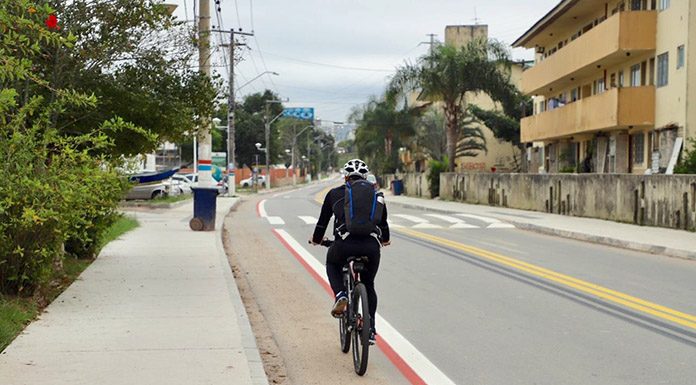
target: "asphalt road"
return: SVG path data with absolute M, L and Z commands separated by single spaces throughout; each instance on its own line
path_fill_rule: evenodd
M 384 335 L 385 341 L 409 364 L 421 367 L 426 360 L 423 379 L 447 379 L 459 384 L 696 384 L 696 263 L 542 235 L 517 229 L 489 218 L 470 216 L 465 213 L 448 216 L 390 205 L 387 200 L 394 245 L 384 249 L 376 285 L 379 296 L 379 314 L 407 344 Z M 292 192 L 269 195 L 260 207 L 260 217 L 268 231 L 281 230 L 323 264 L 326 249 L 306 245 L 321 209 L 316 200 L 330 184 L 323 184 Z M 381 360 L 370 365 L 390 365 L 389 361 Z M 318 283 L 312 290 L 324 292 Z

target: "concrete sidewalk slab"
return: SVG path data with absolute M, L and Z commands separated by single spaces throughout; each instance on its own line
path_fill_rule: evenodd
M 546 213 L 464 203 L 393 195 L 390 191 L 385 191 L 388 205 L 393 204 L 403 207 L 448 214 L 465 213 L 489 217 L 501 220 L 514 225 L 518 228 L 542 233 L 622 248 L 686 259 L 696 260 L 696 234 L 688 231 L 654 227 L 640 226 L 597 219 L 559 215 Z
M 222 246 L 221 233 L 224 217 L 236 202 L 236 198 L 217 198 L 216 232 L 194 232 L 189 229 L 188 222 L 192 215 L 192 202 L 170 209 L 131 212 L 139 221 L 140 227 L 107 245 L 95 262 L 30 325 L 0 356 L 0 378 L 12 384 L 236 384 L 267 385 L 267 380 L 253 334 Z

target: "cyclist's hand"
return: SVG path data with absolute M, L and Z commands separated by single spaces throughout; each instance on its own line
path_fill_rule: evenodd
M 383 247 L 391 245 L 391 241 L 382 241 L 381 243 Z

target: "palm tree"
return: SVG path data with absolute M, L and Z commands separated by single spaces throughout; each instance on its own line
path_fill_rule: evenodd
M 378 170 L 392 172 L 398 167 L 398 150 L 414 133 L 414 117 L 407 110 L 398 110 L 389 101 L 372 98 L 369 102 L 362 106 L 353 109 L 348 121 L 357 123 L 355 142 L 360 157 L 373 164 L 373 168 Z
M 461 124 L 468 114 L 466 97 L 467 93 L 486 93 L 495 100 L 509 87 L 509 62 L 508 53 L 504 46 L 496 41 L 484 39 L 474 39 L 459 49 L 448 45 L 435 47 L 430 54 L 423 57 L 415 64 L 408 63 L 398 69 L 388 85 L 387 98 L 392 101 L 410 92 L 419 91 L 419 99 L 434 102 L 442 102 L 446 121 L 447 152 L 450 172 L 455 169 L 455 159 L 458 154 L 457 147 L 460 147 L 459 155 L 466 156 L 474 155 L 486 147 L 480 140 L 482 132 L 471 127 L 466 128 Z

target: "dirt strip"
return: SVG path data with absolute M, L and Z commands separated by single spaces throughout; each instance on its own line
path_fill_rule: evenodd
M 331 383 L 354 384 L 393 384 L 406 383 L 405 379 L 387 359 L 377 349 L 371 350 L 370 365 L 367 375 L 361 378 L 354 374 L 350 356 L 340 352 L 336 322 L 329 315 L 330 299 L 323 290 L 277 240 L 273 235 L 267 222 L 256 216 L 255 210 L 256 200 L 250 199 L 239 205 L 225 220 L 224 242 L 230 263 L 254 332 L 270 384 L 326 384 Z

